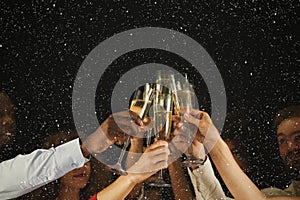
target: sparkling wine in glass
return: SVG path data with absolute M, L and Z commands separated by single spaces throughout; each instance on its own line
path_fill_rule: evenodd
M 165 93 L 161 91 L 163 90 L 157 90 L 154 97 L 153 102 L 153 114 L 154 128 L 153 126 L 155 136 L 157 140 L 168 140 L 171 132 L 172 118 L 172 97 L 171 93 Z M 159 187 L 171 187 L 171 184 L 167 183 L 163 178 L 163 170 L 160 170 L 158 176 L 158 177 L 155 182 L 149 183 L 150 186 Z
M 149 115 L 150 109 L 152 105 L 152 100 L 154 95 L 154 91 L 156 84 L 152 83 L 146 83 L 145 85 L 138 88 L 134 93 L 131 101 L 130 110 L 136 113 L 146 126 L 148 126 L 150 117 Z M 152 129 L 150 125 L 146 132 L 147 134 L 147 142 L 146 140 L 147 148 L 150 144 L 151 142 L 152 133 Z
M 196 99 L 195 93 L 193 91 L 192 87 L 187 78 L 187 75 L 176 74 L 175 76 L 171 75 L 172 83 L 174 106 L 174 113 L 179 116 L 181 117 L 181 121 L 183 122 L 183 128 L 187 135 L 188 153 L 187 157 L 183 162 L 184 165 L 189 167 L 202 165 L 203 161 L 203 160 L 192 155 L 192 139 L 193 141 L 191 130 L 187 121 L 183 118 L 184 113 L 185 113 L 189 114 L 195 105 Z
M 130 107 L 130 111 L 131 111 L 137 114 L 142 121 L 148 116 L 149 110 L 151 106 L 154 89 L 153 91 L 153 84 L 147 83 L 147 84 L 143 86 L 138 88 L 134 93 L 131 100 Z M 126 150 L 127 149 L 130 142 L 131 137 L 129 135 L 124 143 L 124 144 L 119 157 L 117 163 L 108 167 L 115 173 L 119 174 L 120 175 L 126 175 L 128 174 L 122 165 L 122 161 L 124 157 Z

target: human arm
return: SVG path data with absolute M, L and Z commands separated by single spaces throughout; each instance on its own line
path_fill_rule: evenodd
M 121 176 L 115 181 L 107 187 L 101 191 L 97 193 L 97 199 L 100 200 L 104 199 L 117 200 L 124 199 L 134 187 L 136 184 L 140 183 L 155 173 L 159 170 L 167 167 L 167 162 L 169 154 L 168 144 L 164 141 L 158 141 L 152 145 L 145 150 L 140 159 L 127 170 L 128 174 L 127 176 Z
M 191 146 L 191 152 L 195 158 L 199 158 L 199 159 L 203 160 L 203 165 L 190 167 L 188 168 L 188 172 L 192 182 L 197 200 L 212 199 L 224 199 L 226 198 L 218 179 L 216 178 L 209 159 L 206 155 L 205 150 L 203 144 L 196 139 L 194 139 Z M 187 135 L 182 128 L 178 125 L 174 132 L 175 136 L 172 141 L 172 144 L 181 150 L 187 153 L 186 149 L 188 148 L 187 141 Z
M 171 180 L 172 189 L 176 200 L 185 199 L 191 199 L 189 200 L 195 199 L 195 194 L 194 196 L 193 192 L 189 186 L 187 179 L 187 178 L 181 165 L 181 159 L 179 158 L 173 162 L 168 166 L 170 178 Z
M 109 146 L 115 142 L 122 143 L 126 131 L 134 135 L 134 128 L 138 127 L 139 122 L 135 115 L 127 111 L 123 111 L 112 115 L 102 123 L 100 127 L 80 144 L 79 139 L 74 140 L 54 148 L 48 150 L 42 149 L 37 150 L 27 155 L 20 155 L 15 158 L 0 163 L 0 199 L 5 198 L 12 198 L 20 196 L 61 177 L 66 173 L 74 169 L 82 166 L 87 161 L 86 157 L 93 153 L 98 153 L 104 151 Z M 131 121 L 137 122 L 133 124 Z
M 267 199 L 293 200 L 300 199 L 300 197 L 280 196 L 265 196 L 247 176 L 240 168 L 238 164 L 236 163 L 234 158 L 232 155 L 230 150 L 224 141 L 221 138 L 216 144 L 214 150 L 212 150 L 210 154 L 218 170 L 222 177 L 222 178 L 232 194 L 236 199 L 264 199 L 269 200 Z M 244 193 L 244 196 L 241 194 Z
M 197 140 L 194 140 L 192 144 L 192 151 L 194 156 L 198 158 L 200 158 L 204 161 L 203 165 L 197 166 L 199 167 L 189 168 L 188 171 L 190 176 L 193 183 L 194 188 L 196 192 L 197 197 L 200 199 L 226 199 L 225 193 L 224 192 L 218 180 L 215 175 L 209 159 L 205 154 L 204 145 Z
M 190 115 L 185 115 L 185 119 L 189 122 L 197 126 L 199 130 L 198 135 L 196 138 L 203 142 L 210 150 L 210 155 L 220 174 L 226 185 L 232 194 L 237 200 L 241 199 L 245 200 L 246 199 L 283 199 L 299 199 L 299 197 L 266 197 L 256 186 L 241 169 L 235 160 L 231 152 L 226 144 L 220 136 L 218 131 L 212 122 L 208 114 L 204 112 L 194 110 Z
M 0 163 L 0 172 L 1 176 L 0 181 L 0 199 L 9 199 L 17 197 L 27 193 L 39 187 L 59 178 L 68 172 L 83 165 L 84 163 L 88 161 L 83 155 L 79 143 L 79 139 L 76 139 L 61 145 L 55 148 L 52 148 L 47 150 L 43 149 L 39 149 L 29 154 L 25 155 L 19 155 L 14 158 Z
M 137 137 L 132 137 L 131 140 L 130 147 L 126 160 L 126 165 L 125 163 L 126 169 L 131 167 L 134 163 L 138 161 L 144 150 L 143 149 L 143 138 Z M 135 186 L 128 195 L 127 198 L 131 199 L 135 199 L 139 196 L 141 191 L 142 183 L 139 183 L 135 185 Z
M 137 134 L 140 126 L 143 126 L 143 122 L 138 118 L 138 115 L 129 110 L 125 110 L 120 112 L 114 113 L 107 118 L 96 130 L 83 140 L 82 145 L 83 149 L 87 150 L 91 154 L 97 154 L 102 152 L 106 150 L 110 146 L 115 143 L 120 145 L 124 143 L 128 136 L 129 135 L 133 136 Z

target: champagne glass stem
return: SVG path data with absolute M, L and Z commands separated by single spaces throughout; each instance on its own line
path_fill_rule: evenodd
M 162 168 L 159 172 L 158 178 L 159 180 L 163 180 L 163 172 Z
M 108 165 L 108 166 L 112 172 L 116 173 L 120 175 L 127 175 L 127 173 L 125 169 L 123 169 L 122 165 L 122 161 L 125 154 L 127 148 L 130 142 L 130 137 L 129 135 L 127 139 L 124 143 L 124 145 L 122 149 L 121 150 L 120 156 L 119 157 L 117 163 L 116 163 L 113 165 Z
M 151 138 L 152 128 L 151 129 L 147 131 L 147 138 L 146 143 L 147 147 L 149 147 L 151 142 Z
M 127 140 L 126 140 L 122 149 L 117 163 L 121 165 L 121 163 L 125 154 L 127 148 L 130 142 L 130 138 L 132 137 L 128 136 Z

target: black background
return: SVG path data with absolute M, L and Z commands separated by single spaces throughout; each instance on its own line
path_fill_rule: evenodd
M 234 112 L 242 111 L 249 123 L 244 139 L 250 146 L 247 150 L 252 159 L 254 169 L 250 178 L 261 188 L 273 185 L 284 187 L 288 182 L 288 178 L 284 172 L 279 156 L 273 124 L 273 119 L 277 110 L 288 105 L 299 103 L 299 5 L 299 1 L 143 1 L 9 1 L 0 1 L 0 67 L 1 90 L 7 91 L 17 108 L 17 135 L 15 147 L 1 153 L 10 157 L 20 153 L 27 153 L 39 147 L 39 140 L 54 132 L 69 127 L 73 128 L 71 102 L 73 84 L 78 69 L 91 50 L 104 40 L 120 32 L 135 28 L 152 26 L 172 29 L 186 34 L 203 46 L 213 59 L 221 74 L 225 85 L 228 103 L 228 110 Z M 104 80 L 98 91 L 109 95 L 119 77 L 127 70 L 142 63 L 156 62 L 178 67 L 188 64 L 181 57 L 153 50 L 142 50 L 126 54 L 114 61 L 107 71 Z M 111 99 L 98 97 L 100 118 L 104 119 L 109 113 L 108 106 Z M 207 91 L 199 105 L 206 110 L 210 110 Z M 190 76 L 197 87 L 205 88 L 202 82 L 197 86 L 198 77 Z

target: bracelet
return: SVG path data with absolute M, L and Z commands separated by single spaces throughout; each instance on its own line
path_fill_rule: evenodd
M 189 167 L 191 171 L 192 171 L 199 168 L 200 166 L 204 165 L 207 160 L 208 156 L 206 154 L 204 159 L 200 164 L 200 165 L 193 167 Z

